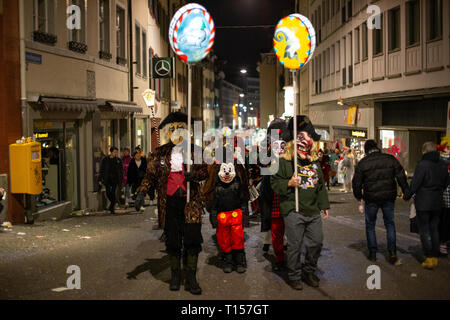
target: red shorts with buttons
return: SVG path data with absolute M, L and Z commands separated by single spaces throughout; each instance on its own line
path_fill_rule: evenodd
M 222 252 L 227 253 L 233 250 L 240 250 L 244 249 L 244 233 L 242 221 L 242 209 L 238 209 L 232 211 L 219 213 L 217 217 L 218 223 L 216 232 L 218 244 Z

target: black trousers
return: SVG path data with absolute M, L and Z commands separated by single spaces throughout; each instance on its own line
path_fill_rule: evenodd
M 417 219 L 419 228 L 419 232 L 423 250 L 425 257 L 439 257 L 440 251 L 439 226 L 440 214 L 441 214 L 440 210 L 436 211 L 417 211 Z
M 110 203 L 109 210 L 115 209 L 114 208 L 116 201 L 116 189 L 117 191 L 118 184 L 111 183 L 113 184 L 107 184 L 105 185 L 107 198 L 109 199 Z
M 198 254 L 201 250 L 201 225 L 197 224 L 193 225 L 185 223 L 185 216 L 184 211 L 186 204 L 186 196 L 183 196 L 178 192 L 172 196 L 167 196 L 165 222 L 166 244 L 166 250 L 169 255 L 180 256 L 189 252 L 193 254 Z

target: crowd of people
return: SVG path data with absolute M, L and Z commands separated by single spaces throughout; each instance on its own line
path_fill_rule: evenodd
M 270 164 L 249 165 L 247 151 L 245 164 L 238 163 L 234 145 L 224 144 L 223 151 L 212 155 L 215 161 L 211 164 L 191 164 L 189 171 L 185 159 L 186 142 L 181 136 L 173 134 L 179 129 L 186 129 L 188 116 L 178 112 L 169 114 L 158 129 L 168 128 L 168 141 L 146 157 L 138 147 L 131 156 L 128 149 L 123 149 L 123 156 L 119 159 L 117 148 L 112 147 L 109 156 L 102 161 L 99 183 L 105 186 L 111 204 L 109 210 L 113 213 L 116 200 L 115 191 L 122 188 L 126 205 L 134 198 L 136 211 L 142 211 L 145 197 L 149 194 L 152 200 L 157 195 L 158 227 L 164 231 L 161 239 L 165 242 L 171 269 L 170 290 L 180 290 L 184 269 L 185 289 L 193 294 L 201 294 L 201 289 L 196 276 L 198 255 L 202 248 L 203 239 L 201 234 L 202 216 L 208 212 L 212 227 L 216 229 L 215 240 L 222 257 L 222 268 L 224 273 L 236 272 L 245 273 L 247 265 L 245 251 L 244 229 L 249 226 L 249 217 L 260 213 L 262 232 L 266 233 L 263 250 L 267 251 L 272 244 L 276 262 L 272 266 L 274 273 L 286 269 L 288 273 L 289 284 L 293 289 L 301 290 L 304 283 L 317 288 L 321 281 L 316 273 L 324 239 L 322 221 L 328 218 L 330 206 L 328 192 L 332 186 L 341 186 L 341 192 L 352 192 L 365 216 L 368 253 L 368 260 L 376 261 L 378 248 L 375 230 L 378 209 L 382 211 L 387 233 L 388 261 L 394 265 L 398 264 L 395 224 L 394 220 L 395 202 L 398 197 L 397 183 L 402 190 L 404 200 L 414 199 L 417 210 L 417 218 L 425 259 L 422 264 L 424 268 L 431 269 L 437 267 L 440 247 L 449 241 L 450 226 L 449 211 L 449 164 L 440 158 L 436 144 L 428 141 L 423 147 L 423 158 L 418 164 L 412 182 L 408 184 L 404 169 L 396 158 L 381 151 L 374 140 L 367 140 L 364 146 L 365 157 L 358 161 L 354 150 L 346 149 L 342 152 L 337 148 L 329 155 L 327 151 L 317 150 L 316 143 L 320 138 L 307 116 L 297 116 L 297 137 L 293 136 L 294 120 L 275 119 L 268 128 L 267 141 L 267 152 L 275 155 Z M 273 170 L 267 175 L 260 174 L 263 169 Z M 233 156 L 230 160 L 226 155 L 230 147 Z M 279 133 L 276 138 L 271 135 L 274 129 Z M 275 160 L 279 166 L 271 166 Z M 304 264 L 300 259 L 304 253 Z M 295 162 L 298 168 L 295 176 Z

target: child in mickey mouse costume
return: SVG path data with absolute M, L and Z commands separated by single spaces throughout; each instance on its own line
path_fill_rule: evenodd
M 237 273 L 244 273 L 246 269 L 244 245 L 244 220 L 247 216 L 248 204 L 248 184 L 243 166 L 232 161 L 223 161 L 220 165 L 216 165 L 219 169 L 216 178 L 212 201 L 209 208 L 210 210 L 211 223 L 216 230 L 217 242 L 223 255 L 223 261 L 222 268 L 225 273 L 232 273 L 234 263 Z

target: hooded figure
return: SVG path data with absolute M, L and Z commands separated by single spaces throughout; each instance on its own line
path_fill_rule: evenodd
M 203 241 L 201 233 L 201 218 L 203 207 L 203 199 L 200 193 L 200 182 L 208 178 L 207 164 L 193 164 L 189 173 L 186 168 L 184 152 L 187 146 L 187 142 L 183 140 L 183 131 L 187 126 L 187 115 L 180 112 L 175 112 L 168 115 L 159 126 L 160 130 L 168 126 L 167 137 L 170 141 L 156 149 L 151 155 L 148 161 L 146 174 L 140 186 L 137 190 L 138 196 L 136 200 L 136 206 L 141 207 L 145 195 L 152 186 L 157 190 L 158 198 L 158 205 L 159 225 L 164 228 L 166 248 L 170 258 L 171 274 L 170 290 L 179 290 L 181 282 L 181 254 L 183 258 L 186 275 L 185 290 L 195 294 L 201 294 L 201 289 L 196 280 L 196 275 L 198 256 Z M 187 204 L 187 182 L 190 182 L 190 200 Z M 194 151 L 191 155 L 194 159 Z
M 279 198 L 278 194 L 274 192 L 270 184 L 271 175 L 265 175 L 262 180 L 260 201 L 261 205 L 261 231 L 266 232 L 263 249 L 266 253 L 269 249 L 271 243 L 272 244 L 275 257 L 275 263 L 272 267 L 273 271 L 281 271 L 285 264 L 284 243 L 284 235 L 285 227 L 283 218 L 280 212 Z M 285 139 L 289 136 L 288 131 L 288 126 L 285 120 L 278 118 L 270 123 L 267 132 L 267 149 L 268 153 L 272 152 L 275 157 L 274 161 L 279 161 L 279 158 L 285 153 L 286 143 Z M 272 130 L 276 130 L 278 137 L 272 136 Z
M 323 241 L 323 236 L 321 212 L 325 212 L 325 218 L 328 217 L 329 201 L 323 177 L 314 142 L 319 140 L 321 136 L 316 133 L 312 124 L 306 116 L 297 116 L 297 137 L 293 138 L 293 131 L 294 119 L 292 118 L 288 126 L 289 135 L 292 140 L 287 143 L 286 151 L 280 160 L 278 172 L 271 176 L 270 180 L 273 191 L 279 195 L 280 211 L 283 217 L 285 226 L 285 233 L 288 241 L 287 262 L 289 282 L 292 288 L 300 291 L 303 287 L 301 280 L 313 287 L 318 287 L 320 279 L 314 274 L 317 270 L 317 263 L 321 252 Z M 303 266 L 300 262 L 302 243 L 306 248 L 305 262 Z M 294 177 L 294 157 L 298 158 L 297 167 L 298 177 Z M 299 212 L 296 212 L 295 191 L 296 186 L 298 190 L 298 202 Z

